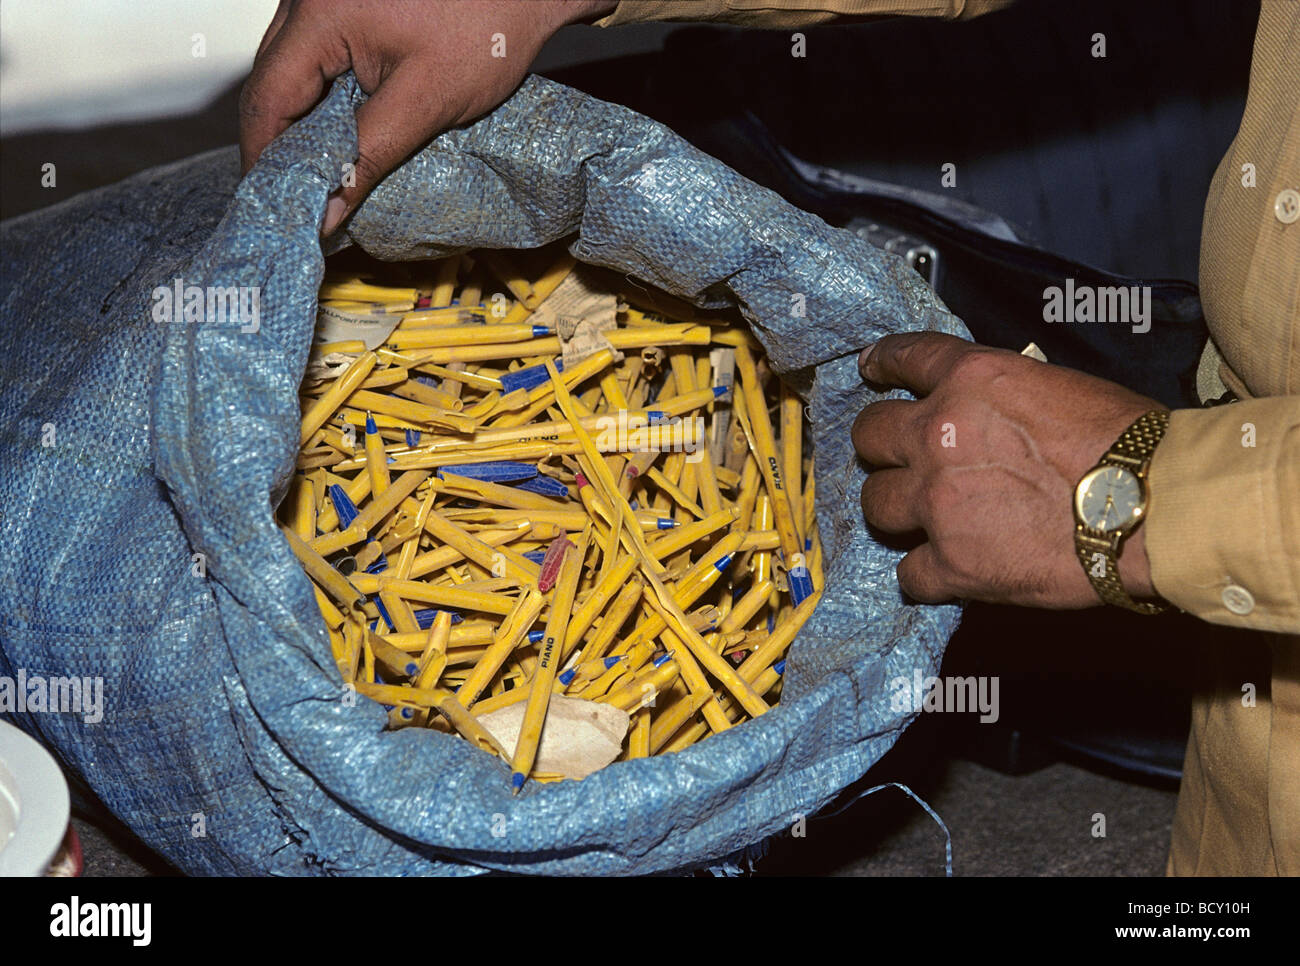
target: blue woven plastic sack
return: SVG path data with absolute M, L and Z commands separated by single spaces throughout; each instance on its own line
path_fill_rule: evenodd
M 828 579 L 823 601 L 792 647 L 781 704 L 770 713 L 673 755 L 614 764 L 582 781 L 532 785 L 513 798 L 505 765 L 457 737 L 415 728 L 386 733 L 384 710 L 342 688 L 310 586 L 272 519 L 294 467 L 300 418 L 296 392 L 306 364 L 324 261 L 317 233 L 328 193 L 356 149 L 354 111 L 362 96 L 348 76 L 314 113 L 275 142 L 241 183 L 234 149 L 199 156 L 4 224 L 0 335 L 0 676 L 82 676 L 103 679 L 104 718 L 28 711 L 5 716 L 42 739 L 148 844 L 188 873 L 639 873 L 686 869 L 738 852 L 814 812 L 880 758 L 913 716 L 892 708 L 888 681 L 934 673 L 959 609 L 904 604 L 893 573 L 899 556 L 865 535 L 857 496 L 864 476 L 848 440 L 852 418 L 874 396 L 860 384 L 853 356 L 863 344 L 887 333 L 925 327 L 965 335 L 965 329 L 902 261 L 789 205 L 642 116 L 533 76 L 489 118 L 441 136 L 375 190 L 347 228 L 350 241 L 385 259 L 429 258 L 472 247 L 528 248 L 573 235 L 572 253 L 705 306 L 738 305 L 766 346 L 773 364 L 808 396 L 817 462 L 817 501 Z M 198 322 L 155 320 L 155 288 L 183 284 L 259 291 L 259 317 Z M 800 294 L 807 316 L 791 313 Z

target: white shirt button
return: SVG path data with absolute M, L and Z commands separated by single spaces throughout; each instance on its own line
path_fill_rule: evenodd
M 1274 203 L 1274 212 L 1277 219 L 1284 224 L 1291 224 L 1300 219 L 1300 191 L 1288 188 L 1280 192 L 1277 196 Z
M 1255 608 L 1255 601 L 1252 594 L 1247 590 L 1239 585 L 1231 584 L 1222 591 L 1221 598 L 1225 607 L 1232 613 L 1241 616 L 1249 614 Z

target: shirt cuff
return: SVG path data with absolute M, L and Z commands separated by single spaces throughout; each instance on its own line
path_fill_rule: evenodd
M 1014 0 L 621 0 L 615 10 L 594 24 L 601 27 L 656 21 L 704 21 L 773 28 L 808 26 L 828 21 L 838 16 L 926 16 L 947 19 L 968 19 L 1009 5 Z
M 1258 398 L 1209 409 L 1176 410 L 1149 466 L 1149 514 L 1143 525 L 1152 583 L 1162 597 L 1191 614 L 1212 623 L 1288 633 L 1300 632 L 1300 396 Z

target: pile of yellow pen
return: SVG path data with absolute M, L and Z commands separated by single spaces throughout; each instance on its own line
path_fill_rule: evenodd
M 766 712 L 779 699 L 785 652 L 821 596 L 821 547 L 815 523 L 812 458 L 805 450 L 803 402 L 767 369 L 760 346 L 743 325 L 714 318 L 633 284 L 618 286 L 615 323 L 584 356 L 567 356 L 566 338 L 529 320 L 577 265 L 564 254 L 530 280 L 513 255 L 472 253 L 403 267 L 403 279 L 326 276 L 320 306 L 399 323 L 373 351 L 362 340 L 316 345 L 302 393 L 303 420 L 297 473 L 280 510 L 281 529 L 312 581 L 343 680 L 390 709 L 390 726 L 451 730 L 510 763 L 516 791 L 526 779 L 554 780 L 533 767 L 552 694 L 614 705 L 631 715 L 623 759 L 676 751 Z M 527 701 L 518 747 L 510 754 L 479 722 L 479 715 Z

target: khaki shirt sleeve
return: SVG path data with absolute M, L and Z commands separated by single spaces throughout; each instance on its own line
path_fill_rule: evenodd
M 1300 395 L 1253 399 L 1210 409 L 1173 411 L 1167 433 L 1154 452 L 1149 474 L 1149 515 L 1143 526 L 1153 585 L 1161 596 L 1193 615 L 1212 623 L 1279 632 L 1300 633 Z
M 840 16 L 928 16 L 952 20 L 972 18 L 1009 5 L 1014 0 L 622 0 L 611 14 L 597 21 L 595 25 L 604 27 L 651 21 L 705 21 L 757 27 L 779 28 L 807 26 L 826 22 Z

